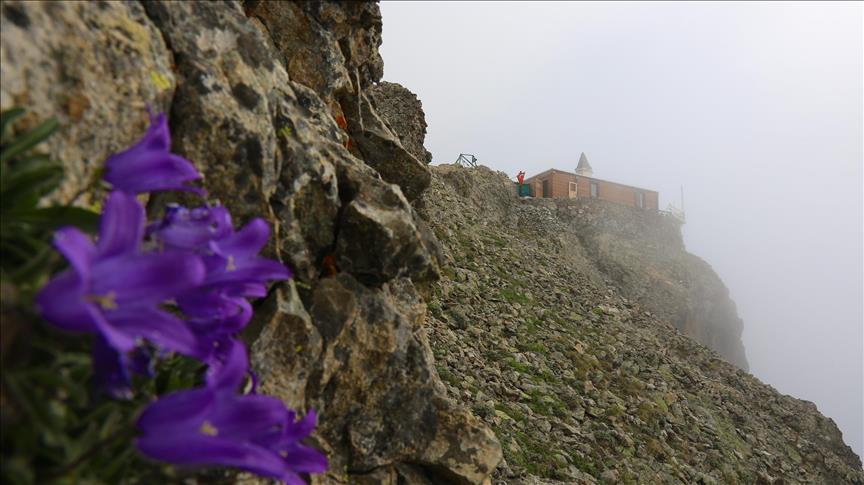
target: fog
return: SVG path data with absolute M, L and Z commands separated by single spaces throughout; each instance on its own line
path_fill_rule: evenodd
M 684 234 L 688 250 L 708 261 L 727 285 L 744 323 L 744 341 L 752 373 L 781 392 L 815 402 L 822 413 L 836 420 L 849 446 L 864 456 L 864 399 L 862 250 L 862 132 L 862 58 L 862 3 L 485 3 L 407 3 L 383 2 L 385 80 L 402 83 L 421 97 L 429 126 L 426 144 L 436 163 L 451 163 L 462 152 L 475 154 L 481 163 L 514 176 L 521 169 L 532 175 L 551 167 L 573 171 L 581 151 L 586 153 L 597 177 L 661 191 L 661 207 L 679 202 L 682 185 L 687 219 Z

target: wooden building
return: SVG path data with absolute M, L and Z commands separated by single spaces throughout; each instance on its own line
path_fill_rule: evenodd
M 526 179 L 524 183 L 529 186 L 531 195 L 535 197 L 556 198 L 593 198 L 640 208 L 657 210 L 659 206 L 659 193 L 655 191 L 599 179 L 593 177 L 593 171 L 584 153 L 582 152 L 576 172 L 568 172 L 555 169 L 550 169 Z

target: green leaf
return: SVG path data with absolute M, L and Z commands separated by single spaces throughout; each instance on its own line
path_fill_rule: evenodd
M 19 221 L 31 224 L 38 228 L 51 229 L 66 225 L 72 225 L 89 232 L 94 232 L 98 228 L 99 218 L 99 214 L 83 208 L 71 206 L 55 206 L 53 207 L 39 208 L 33 209 L 12 211 L 8 212 L 6 216 Z
M 51 247 L 47 245 L 33 257 L 28 259 L 23 259 L 27 262 L 20 267 L 16 269 L 10 274 L 10 278 L 13 282 L 20 283 L 28 282 L 37 278 L 42 274 L 47 273 L 47 268 L 50 264 L 55 254 Z
M 0 156 L 0 163 L 2 163 L 24 153 L 49 137 L 58 128 L 59 124 L 56 119 L 52 118 L 47 120 L 32 130 L 20 136 L 4 147 Z
M 26 182 L 28 178 L 32 178 L 28 173 L 50 167 L 62 168 L 61 164 L 51 160 L 49 155 L 43 154 L 33 154 L 22 158 L 16 159 L 14 164 L 11 164 L 3 169 L 0 173 L 0 190 L 6 191 L 11 186 L 18 185 Z
M 63 171 L 62 167 L 58 165 L 44 165 L 15 174 L 7 184 L 0 196 L 2 200 L 2 208 L 3 212 L 22 207 L 34 207 L 39 199 L 56 188 L 62 179 Z
M 0 136 L 5 137 L 6 131 L 7 126 L 15 120 L 25 113 L 25 109 L 20 107 L 16 107 L 0 112 Z

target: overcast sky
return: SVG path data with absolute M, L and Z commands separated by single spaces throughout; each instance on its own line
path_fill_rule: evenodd
M 402 83 L 421 97 L 429 126 L 426 144 L 436 163 L 451 163 L 462 152 L 475 154 L 481 163 L 512 175 L 524 169 L 529 176 L 551 167 L 572 171 L 584 150 L 597 177 L 661 191 L 661 207 L 678 200 L 682 184 L 688 221 L 684 231 L 688 250 L 709 261 L 727 285 L 744 321 L 744 341 L 753 374 L 782 392 L 811 401 L 839 424 L 847 443 L 864 456 L 864 399 L 862 250 L 862 135 L 862 58 L 862 3 L 525 3 L 383 2 L 385 80 Z

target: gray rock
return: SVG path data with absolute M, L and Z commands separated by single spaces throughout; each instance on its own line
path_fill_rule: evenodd
M 435 243 L 430 233 L 419 228 L 413 210 L 397 187 L 367 175 L 358 166 L 340 166 L 340 177 L 345 192 L 349 194 L 350 199 L 343 208 L 335 254 L 340 267 L 363 281 L 378 284 L 403 275 L 413 275 L 418 281 L 436 278 L 438 273 L 436 255 L 427 248 Z
M 380 117 L 399 138 L 403 146 L 417 159 L 428 164 L 432 161 L 432 155 L 424 146 L 427 125 L 421 102 L 415 94 L 400 84 L 383 81 L 370 87 L 367 93 Z
M 320 364 L 309 384 L 315 397 L 313 401 L 322 414 L 322 431 L 330 443 L 342 444 L 349 468 L 371 469 L 398 462 L 421 463 L 439 468 L 458 483 L 479 483 L 490 473 L 501 457 L 500 446 L 492 433 L 464 409 L 455 407 L 443 395 L 431 364 L 432 358 L 422 326 L 425 307 L 408 279 L 400 278 L 377 289 L 366 288 L 349 275 L 342 275 L 322 280 L 313 298 L 310 312 L 324 342 Z
M 145 107 L 148 102 L 156 110 L 166 110 L 173 96 L 177 78 L 171 68 L 172 57 L 158 31 L 137 2 L 108 2 L 100 4 L 89 2 L 31 2 L 11 0 L 3 2 L 0 30 L 2 37 L 0 44 L 0 109 L 22 106 L 28 110 L 19 127 L 25 131 L 50 117 L 56 117 L 60 124 L 59 132 L 50 138 L 45 145 L 53 158 L 64 163 L 65 177 L 61 186 L 52 196 L 53 200 L 89 205 L 100 200 L 99 181 L 96 172 L 109 155 L 130 145 L 144 133 L 150 122 Z
M 399 139 L 382 120 L 374 109 L 365 93 L 358 98 L 354 96 L 343 97 L 343 105 L 346 109 L 348 131 L 354 144 L 354 149 L 367 163 L 378 171 L 384 180 L 399 185 L 408 199 L 413 201 L 427 188 L 431 179 L 431 175 L 425 163 L 421 162 L 404 147 Z

